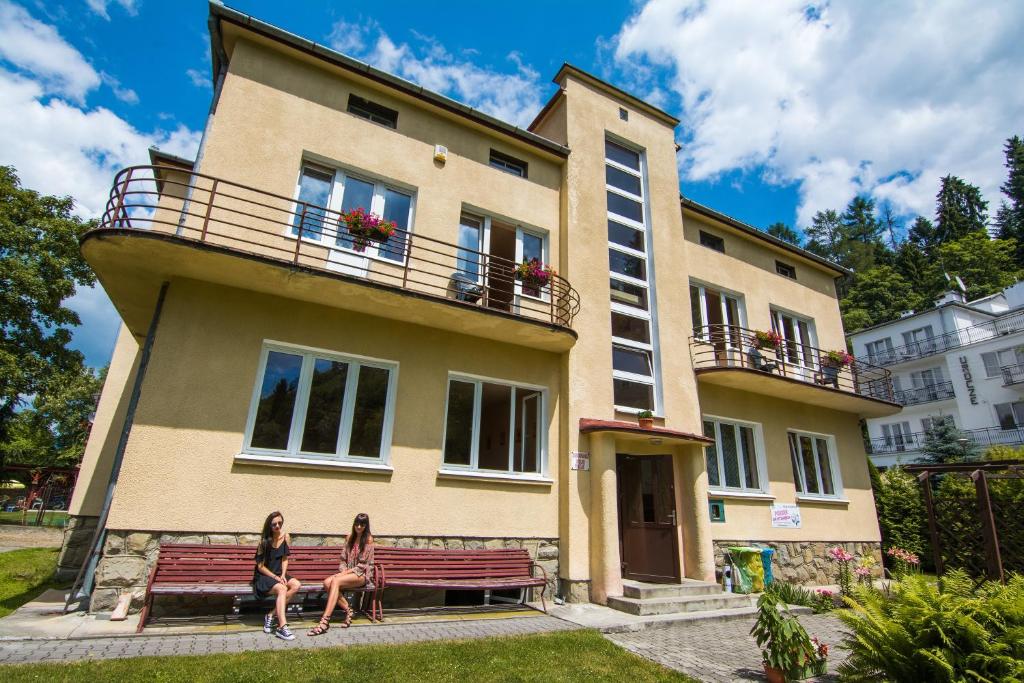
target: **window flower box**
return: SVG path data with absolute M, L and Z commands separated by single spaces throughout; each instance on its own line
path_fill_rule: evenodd
M 776 350 L 781 347 L 783 340 L 780 334 L 772 330 L 768 331 L 754 330 L 754 341 L 757 349 L 767 349 Z
M 541 289 L 547 286 L 556 272 L 550 265 L 544 264 L 537 258 L 532 258 L 517 265 L 515 269 L 515 279 L 523 282 L 523 290 L 525 294 L 535 296 L 539 295 Z
M 397 230 L 396 222 L 386 220 L 371 212 L 367 212 L 361 207 L 345 213 L 341 214 L 341 221 L 345 224 L 348 231 L 353 237 L 353 250 L 362 253 L 371 242 L 385 243 Z

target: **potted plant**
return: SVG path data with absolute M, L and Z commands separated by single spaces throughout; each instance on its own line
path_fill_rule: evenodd
M 758 600 L 758 617 L 750 632 L 762 650 L 763 666 L 769 683 L 784 683 L 788 680 L 798 680 L 804 673 L 804 667 L 818 661 L 819 655 L 807 632 L 799 622 L 779 600 L 774 593 L 764 592 Z
M 556 273 L 550 265 L 544 264 L 537 258 L 532 258 L 517 265 L 515 269 L 515 278 L 523 283 L 523 293 L 535 296 L 539 295 L 541 289 L 547 286 L 551 279 Z
M 638 413 L 637 416 L 639 426 L 644 429 L 649 429 L 653 428 L 653 413 L 649 410 L 643 410 Z
M 358 252 L 363 252 L 371 242 L 385 243 L 395 232 L 397 227 L 395 222 L 386 220 L 371 212 L 366 212 L 362 207 L 341 214 L 340 219 L 346 226 L 348 231 L 353 237 L 353 249 Z
M 755 347 L 758 349 L 767 349 L 776 350 L 781 347 L 783 340 L 780 334 L 772 330 L 768 331 L 755 330 L 754 335 Z
M 845 350 L 831 350 L 826 353 L 821 360 L 822 367 L 830 367 L 839 368 L 851 365 L 855 358 Z

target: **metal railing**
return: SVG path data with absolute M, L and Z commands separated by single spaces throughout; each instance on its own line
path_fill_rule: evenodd
M 1024 383 L 1024 365 L 1018 364 L 1005 366 L 1000 368 L 1002 374 L 1004 387 Z
M 866 449 L 869 454 L 880 455 L 888 455 L 918 451 L 923 448 L 927 432 L 925 431 L 870 439 L 865 442 Z M 989 427 L 966 430 L 960 430 L 964 437 L 970 439 L 973 444 L 979 447 L 986 447 L 998 445 L 1017 445 L 1024 444 L 1024 427 L 1013 427 L 1006 429 L 999 427 Z
M 1016 332 L 1024 331 L 1024 312 L 1017 311 L 982 323 L 911 343 L 878 353 L 869 353 L 867 357 L 868 362 L 884 366 L 896 363 L 901 363 L 941 353 Z
M 124 169 L 115 176 L 106 209 L 99 227 L 164 232 L 182 238 L 272 260 L 343 275 L 407 291 L 434 296 L 469 307 L 500 312 L 568 328 L 580 307 L 580 297 L 568 281 L 554 273 L 542 286 L 532 286 L 516 277 L 518 262 L 401 229 L 384 242 L 371 241 L 362 253 L 338 211 L 218 178 L 172 167 L 137 166 Z
M 902 390 L 895 391 L 895 401 L 905 406 L 955 398 L 953 384 L 949 381 L 945 381 L 918 387 Z
M 690 344 L 694 369 L 730 367 L 750 369 L 823 387 L 830 388 L 874 399 L 895 402 L 890 370 L 855 359 L 848 365 L 838 365 L 829 360 L 827 351 L 793 341 L 783 341 L 779 348 L 760 348 L 754 330 L 731 325 L 715 324 L 695 328 Z

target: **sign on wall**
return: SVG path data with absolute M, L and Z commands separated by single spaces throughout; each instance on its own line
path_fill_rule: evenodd
M 579 470 L 588 471 L 590 468 L 590 452 L 570 452 L 570 466 L 571 470 Z
M 971 405 L 978 405 L 978 400 L 971 372 L 969 366 L 967 356 L 959 356 L 959 362 L 962 370 Z
M 773 504 L 771 507 L 771 523 L 772 527 L 783 528 L 801 528 L 801 513 L 798 505 L 794 504 Z

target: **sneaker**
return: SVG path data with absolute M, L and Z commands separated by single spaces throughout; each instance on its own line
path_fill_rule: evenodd
M 263 629 L 264 633 L 269 634 L 273 632 L 275 628 L 276 620 L 276 615 L 272 613 L 265 616 Z
M 277 628 L 274 632 L 275 636 L 284 640 L 294 640 L 295 637 L 286 624 Z

